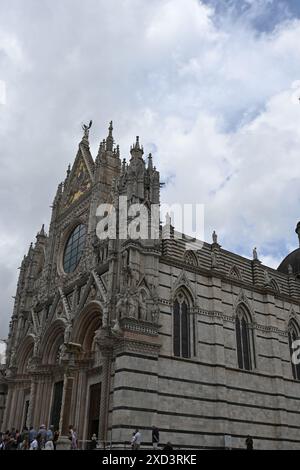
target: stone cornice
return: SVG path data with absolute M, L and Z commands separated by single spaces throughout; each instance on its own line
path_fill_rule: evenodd
M 268 287 L 261 286 L 250 283 L 244 280 L 230 277 L 225 274 L 217 269 L 209 269 L 199 266 L 195 266 L 187 264 L 182 260 L 175 260 L 174 258 L 165 256 L 164 255 L 160 257 L 160 263 L 183 270 L 183 269 L 187 272 L 191 272 L 196 274 L 200 274 L 206 277 L 211 278 L 215 277 L 220 279 L 230 284 L 265 295 L 266 294 L 273 295 L 274 297 L 300 306 L 300 299 L 296 297 L 292 297 L 289 295 L 272 290 Z

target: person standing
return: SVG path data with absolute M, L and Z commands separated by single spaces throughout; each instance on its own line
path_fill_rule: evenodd
M 40 439 L 40 435 L 38 434 L 33 440 L 30 445 L 29 451 L 30 450 L 40 450 L 40 446 L 39 443 Z
M 53 440 L 51 439 L 49 439 L 45 444 L 44 450 L 54 450 Z
M 245 442 L 246 444 L 246 449 L 249 450 L 253 450 L 253 440 L 251 436 L 249 435 L 248 435 Z
M 50 440 L 53 441 L 54 435 L 54 427 L 52 424 L 47 431 L 46 436 L 46 442 Z
M 153 426 L 152 431 L 152 444 L 154 449 L 157 449 L 159 444 L 159 429 L 157 427 Z
M 91 438 L 91 450 L 93 450 L 97 448 L 97 437 L 95 433 L 94 433 Z
M 78 448 L 78 443 L 77 436 L 75 428 L 71 425 L 69 427 L 69 438 L 71 441 L 71 450 L 77 450 Z
M 60 431 L 56 430 L 54 432 L 53 442 L 54 450 L 56 450 L 56 447 L 59 436 L 59 432 Z
M 40 439 L 41 447 L 42 449 L 45 445 L 45 443 L 47 439 L 47 432 L 45 424 L 42 424 L 40 427 L 39 432 L 38 430 L 38 435 L 40 435 Z
M 142 437 L 140 432 L 139 429 L 136 429 L 135 433 L 132 440 L 132 449 L 134 450 L 138 450 L 140 449 L 141 441 Z
M 29 432 L 29 443 L 31 444 L 34 439 L 35 439 L 37 435 L 37 431 L 35 430 L 33 426 L 31 426 Z

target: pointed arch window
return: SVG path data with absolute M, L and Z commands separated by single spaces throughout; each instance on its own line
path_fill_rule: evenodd
M 190 303 L 186 295 L 181 291 L 176 295 L 174 302 L 173 317 L 173 347 L 175 356 L 180 357 L 189 358 L 191 355 L 191 335 L 190 312 Z
M 294 364 L 293 360 L 292 359 L 294 351 L 293 347 L 292 346 L 294 341 L 295 341 L 300 339 L 299 330 L 298 326 L 297 326 L 293 320 L 289 324 L 288 333 L 288 337 L 290 354 L 292 370 L 293 378 L 296 380 L 300 380 L 300 364 Z
M 250 314 L 243 306 L 239 306 L 237 310 L 236 318 L 235 322 L 236 330 L 237 356 L 238 364 L 238 368 L 246 370 L 251 370 L 256 367 L 255 354 L 254 340 L 252 324 Z

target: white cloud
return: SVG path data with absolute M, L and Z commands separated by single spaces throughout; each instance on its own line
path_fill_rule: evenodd
M 146 150 L 154 152 L 155 163 L 162 173 L 162 178 L 171 181 L 162 194 L 163 201 L 202 202 L 206 204 L 207 236 L 214 227 L 218 231 L 222 246 L 251 254 L 253 246 L 257 245 L 263 257 L 273 263 L 296 243 L 293 229 L 299 215 L 298 210 L 300 192 L 299 183 L 300 106 L 296 98 L 298 84 L 292 84 L 300 78 L 300 22 L 296 20 L 281 22 L 273 32 L 260 34 L 252 27 L 253 11 L 251 20 L 216 22 L 211 8 L 196 0 L 115 0 L 111 2 L 94 0 L 84 3 L 78 0 L 13 1 L 3 0 L 0 5 L 0 79 L 7 83 L 7 104 L 0 107 L 0 197 L 2 202 L 0 222 L 2 265 L 0 272 L 2 304 L 0 329 L 5 327 L 11 306 L 8 300 L 14 293 L 19 255 L 25 251 L 42 223 L 49 220 L 51 202 L 58 182 L 63 179 L 67 164 L 75 157 L 82 122 L 91 118 L 94 122 L 91 135 L 94 154 L 105 134 L 109 120 L 114 119 L 116 140 L 121 144 L 122 157 L 127 155 L 136 134 L 140 136 Z M 10 234 L 17 234 L 17 240 Z

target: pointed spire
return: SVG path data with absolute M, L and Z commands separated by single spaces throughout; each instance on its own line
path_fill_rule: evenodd
M 124 174 L 125 174 L 126 168 L 126 159 L 124 158 L 122 162 L 121 173 Z
M 153 170 L 153 164 L 152 155 L 153 154 L 149 153 L 148 160 L 148 168 L 149 170 Z
M 63 182 L 59 183 L 56 194 L 53 201 L 52 207 L 54 207 L 57 203 L 60 198 L 61 198 L 63 186 Z
M 32 255 L 33 249 L 33 243 L 31 242 L 29 247 L 27 257 L 30 259 Z
M 40 236 L 40 237 L 44 237 L 46 236 L 44 226 L 44 224 L 42 224 L 41 230 L 38 232 L 37 237 Z
M 42 242 L 43 242 L 43 241 L 46 237 L 45 229 L 44 228 L 44 224 L 43 224 L 40 231 L 36 233 L 38 234 L 36 236 L 37 243 Z
M 136 138 L 136 141 L 131 148 L 130 152 L 133 158 L 134 157 L 138 157 L 142 158 L 143 152 L 144 154 L 143 148 L 144 147 L 140 146 L 139 137 L 138 135 Z
M 114 141 L 112 133 L 113 129 L 113 123 L 111 120 L 109 127 L 109 132 L 108 136 L 106 140 L 106 150 L 108 151 L 112 151 L 113 149 L 113 145 Z

